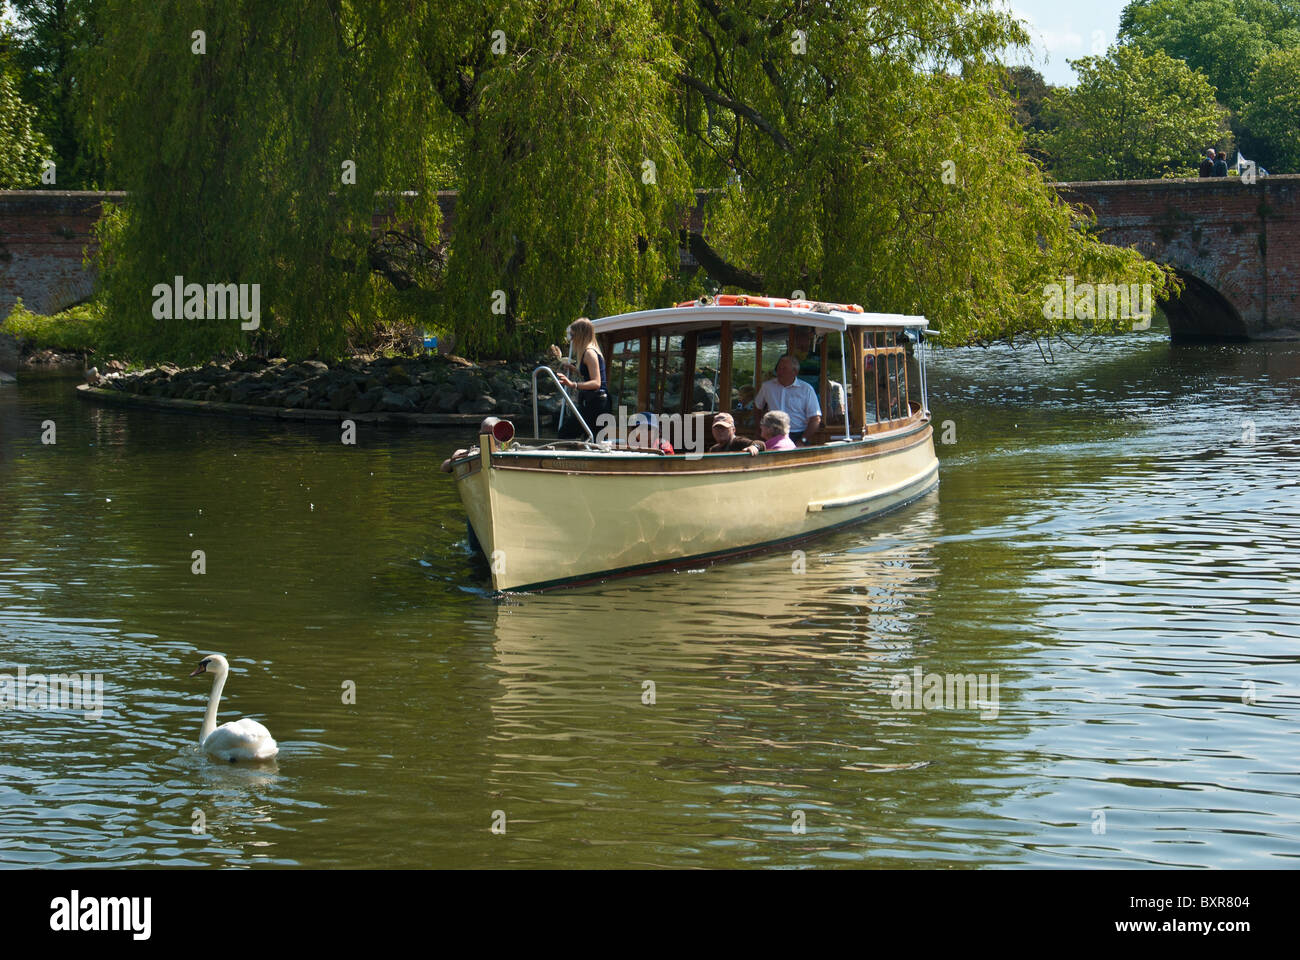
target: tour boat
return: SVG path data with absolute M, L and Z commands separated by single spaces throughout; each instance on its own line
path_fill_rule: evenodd
M 597 319 L 592 323 L 606 360 L 612 414 L 601 424 L 586 424 L 571 399 L 563 395 L 562 418 L 573 418 L 586 440 L 554 441 L 539 436 L 538 376 L 555 377 L 548 366 L 533 373 L 533 438 L 519 439 L 511 423 L 485 421 L 476 446 L 449 461 L 477 545 L 484 552 L 495 591 L 536 590 L 704 563 L 794 543 L 890 511 L 931 491 L 938 481 L 924 368 L 924 316 L 866 313 L 857 305 L 740 296 L 711 298 Z M 778 356 L 793 354 L 802 379 L 817 391 L 824 417 L 821 426 L 796 450 L 703 454 L 713 442 L 710 425 L 717 412 L 731 412 L 740 436 L 759 439 L 757 417 L 744 396 L 770 378 Z M 656 413 L 666 429 L 675 454 L 628 447 L 625 419 L 628 413 Z

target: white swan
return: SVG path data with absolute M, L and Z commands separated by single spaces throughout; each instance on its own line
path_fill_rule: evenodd
M 201 748 L 204 752 L 224 761 L 263 761 L 273 759 L 278 753 L 278 746 L 264 725 L 254 720 L 245 718 L 216 727 L 216 720 L 221 694 L 230 670 L 228 662 L 224 656 L 216 654 L 203 657 L 191 677 L 210 672 L 213 676 L 213 685 L 199 740 Z

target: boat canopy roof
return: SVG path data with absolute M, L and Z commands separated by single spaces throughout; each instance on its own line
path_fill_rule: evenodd
M 796 306 L 708 305 L 688 305 L 640 311 L 603 317 L 592 322 L 596 334 L 611 334 L 653 326 L 665 332 L 694 330 L 717 327 L 724 321 L 747 327 L 770 327 L 803 326 L 830 331 L 844 331 L 852 327 L 873 328 L 901 328 L 924 329 L 929 325 L 925 316 L 915 315 L 851 312 L 822 304 L 801 304 Z

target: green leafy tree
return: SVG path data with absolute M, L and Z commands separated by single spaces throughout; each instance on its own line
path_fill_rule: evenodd
M 1013 114 L 1017 122 L 1029 133 L 1041 133 L 1046 129 L 1042 109 L 1043 102 L 1054 88 L 1046 82 L 1041 73 L 1028 65 L 1016 65 L 1004 69 L 1001 74 L 1002 83 L 1013 103 Z
M 689 196 L 690 175 L 677 150 L 671 115 L 674 53 L 643 0 L 565 5 L 519 0 L 490 9 L 469 0 L 436 9 L 387 0 L 358 5 L 247 0 L 178 16 L 182 4 L 143 5 L 107 0 L 93 103 L 115 180 L 131 193 L 128 204 L 103 223 L 103 275 L 111 324 L 125 343 L 147 342 L 152 352 L 191 355 L 259 346 L 297 353 L 338 353 L 380 315 L 453 330 L 464 350 L 520 352 L 548 343 L 576 315 L 643 304 L 676 282 L 676 221 Z M 251 338 L 229 322 L 153 319 L 148 291 L 175 275 L 207 282 L 261 282 L 264 330 Z M 439 247 L 437 188 L 460 190 L 451 249 Z M 371 237 L 377 190 L 390 225 L 378 242 Z M 393 234 L 412 269 L 390 269 Z M 340 161 L 355 161 L 356 185 L 340 184 Z M 206 54 L 192 54 L 191 30 L 205 29 Z
M 680 81 L 696 183 L 720 191 L 707 201 L 709 247 L 693 243 L 696 255 L 721 285 L 786 295 L 797 289 L 828 299 L 860 302 L 870 310 L 928 314 L 945 344 L 988 342 L 1062 331 L 1045 323 L 1042 312 L 1043 285 L 1068 275 L 1162 284 L 1161 270 L 1130 251 L 1102 245 L 1086 235 L 1076 214 L 1060 202 L 1036 163 L 1022 151 L 1024 136 L 1000 83 L 992 52 L 1025 39 L 1018 25 L 989 4 L 904 0 L 837 6 L 799 3 L 776 14 L 700 1 L 675 21 L 689 60 Z
M 37 130 L 37 112 L 34 106 L 25 103 L 20 96 L 13 74 L 0 63 L 0 189 L 29 188 L 39 186 L 43 163 L 50 157 L 49 144 Z
M 460 349 L 521 352 L 550 343 L 574 317 L 637 309 L 679 289 L 677 223 L 689 203 L 692 174 L 682 154 L 674 111 L 674 80 L 681 62 L 649 0 L 583 0 L 563 6 L 532 0 L 520 0 L 489 10 L 469 1 L 431 27 L 437 32 L 425 41 L 431 75 L 453 124 L 459 147 L 456 223 L 442 303 L 446 325 L 456 331 Z
M 84 57 L 98 41 L 94 21 L 96 0 L 9 0 L 15 14 L 14 60 L 20 71 L 22 95 L 27 102 L 37 106 L 41 119 L 41 131 L 51 144 L 56 164 L 56 187 L 64 189 L 81 189 L 99 186 L 102 176 L 102 167 L 97 146 L 88 141 L 82 99 Z
M 448 328 L 470 355 L 523 353 L 553 341 L 575 316 L 654 306 L 707 286 L 858 301 L 871 309 L 927 313 L 947 343 L 974 343 L 1082 329 L 1118 329 L 1120 322 L 1044 320 L 1044 286 L 1070 274 L 1096 282 L 1165 282 L 1166 273 L 1133 252 L 1098 243 L 1028 155 L 994 56 L 1025 34 L 990 2 L 953 0 L 721 5 L 712 0 L 506 0 L 489 8 L 476 0 L 427 5 L 388 0 L 229 0 L 198 3 L 96 0 L 102 37 L 87 72 L 86 110 L 110 164 L 107 175 L 131 197 L 101 223 L 106 332 L 138 355 L 194 358 L 235 348 L 337 353 L 383 318 Z M 229 319 L 155 318 L 152 290 L 178 275 L 197 283 L 260 283 L 263 327 L 249 334 Z M 460 191 L 449 246 L 440 237 L 436 189 Z M 689 228 L 692 187 L 706 188 L 706 231 Z M 678 242 L 694 251 L 704 274 L 680 276 Z M 355 161 L 355 184 L 340 180 L 340 164 Z
M 1264 57 L 1251 80 L 1250 98 L 1241 111 L 1242 149 L 1273 173 L 1300 173 L 1300 48 L 1275 51 Z
M 1159 50 L 1205 74 L 1225 105 L 1237 110 L 1247 99 L 1251 75 L 1266 53 L 1278 49 L 1300 46 L 1300 6 L 1291 0 L 1237 0 L 1231 4 L 1214 0 L 1132 0 L 1121 14 L 1119 37 L 1121 42 L 1133 44 L 1148 53 Z
M 1048 98 L 1043 111 L 1055 127 L 1039 141 L 1051 159 L 1052 170 L 1063 180 L 1105 180 L 1151 178 L 1190 172 L 1192 162 L 1207 146 L 1218 142 L 1226 130 L 1225 114 L 1205 76 L 1158 50 L 1148 56 L 1132 46 L 1117 46 L 1104 57 L 1087 57 L 1070 62 L 1079 77 L 1076 87 L 1058 89 Z
M 394 2 L 347 4 L 245 0 L 203 4 L 106 0 L 103 11 L 104 41 L 96 50 L 89 108 L 111 161 L 110 175 L 129 192 L 128 203 L 105 219 L 101 232 L 101 273 L 110 331 L 119 348 L 150 358 L 197 359 L 221 350 L 277 349 L 295 355 L 340 353 L 380 315 L 418 320 L 423 276 L 437 267 L 430 253 L 439 231 L 435 177 L 441 157 L 435 98 L 420 64 L 419 19 L 436 13 Z M 154 287 L 177 276 L 199 284 L 259 284 L 260 328 L 249 333 L 230 317 L 157 317 Z M 389 214 L 389 234 L 373 236 L 375 214 Z
M 1053 87 L 1047 84 L 1041 73 L 1028 65 L 1018 65 L 1005 68 L 1001 71 L 1000 78 L 1002 86 L 1011 100 L 1014 119 L 1026 133 L 1026 152 L 1042 163 L 1047 163 L 1050 159 L 1038 145 L 1042 134 L 1048 130 L 1046 117 L 1043 112 L 1043 104 Z

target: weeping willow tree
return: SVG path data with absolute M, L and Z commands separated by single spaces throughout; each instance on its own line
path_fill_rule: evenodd
M 294 355 L 339 353 L 353 334 L 368 329 L 377 313 L 403 311 L 395 286 L 375 273 L 372 221 L 377 209 L 391 213 L 390 224 L 417 246 L 437 241 L 436 188 L 450 143 L 414 38 L 421 7 L 398 2 L 286 2 L 275 0 L 134 3 L 129 0 L 108 0 L 98 9 L 103 41 L 94 54 L 91 106 L 113 182 L 129 191 L 129 201 L 101 224 L 102 288 L 115 346 L 143 357 L 194 359 L 221 352 L 270 346 Z M 157 316 L 155 287 L 179 276 L 187 283 L 259 285 L 260 327 L 244 331 L 239 318 Z
M 679 128 L 674 119 L 675 78 L 682 65 L 649 0 L 581 0 L 566 4 L 522 0 L 489 10 L 465 1 L 444 20 L 466 25 L 458 35 L 428 46 L 440 59 L 430 67 L 461 138 L 459 192 L 445 291 L 448 319 L 466 349 L 519 351 L 549 343 L 575 316 L 637 309 L 679 292 L 677 228 L 689 201 L 692 175 L 681 153 Z
M 1025 40 L 1022 29 L 983 0 L 720 2 L 713 0 L 446 0 L 438 5 L 392 0 L 256 0 L 145 4 L 105 0 L 90 99 L 114 183 L 132 195 L 103 225 L 103 287 L 114 331 L 134 352 L 186 356 L 261 346 L 296 354 L 337 352 L 384 316 L 449 329 L 468 355 L 520 354 L 554 341 L 574 317 L 656 306 L 706 288 L 858 301 L 872 309 L 930 315 L 947 344 L 975 343 L 1073 331 L 1119 329 L 1119 321 L 1044 319 L 1045 286 L 1062 281 L 1169 284 L 1165 272 L 1131 252 L 1099 244 L 1029 158 L 996 72 L 998 51 Z M 154 319 L 150 291 L 178 275 L 201 282 L 260 282 L 263 328 L 249 334 L 230 321 Z M 459 191 L 449 246 L 438 246 L 438 188 Z M 705 189 L 706 229 L 687 227 L 695 187 Z M 686 243 L 702 267 L 691 279 L 680 271 L 678 243 Z M 355 183 L 341 177 L 346 162 L 355 163 Z
M 726 5 L 702 0 L 684 7 L 677 29 L 691 42 L 688 67 L 680 79 L 698 183 L 717 185 L 705 232 L 718 257 L 717 279 L 738 289 L 764 288 L 779 295 L 801 290 L 822 299 L 860 302 L 870 310 L 927 314 L 944 344 L 957 345 L 1062 333 L 1127 329 L 1129 320 L 1045 320 L 1044 287 L 1072 276 L 1095 283 L 1151 283 L 1158 294 L 1167 288 L 1167 272 L 1130 251 L 1107 246 L 1088 236 L 1083 216 L 1060 201 L 1035 161 L 1023 152 L 1023 135 L 998 82 L 993 52 L 1025 40 L 1021 27 L 988 4 L 939 0 L 888 0 L 871 4 Z

